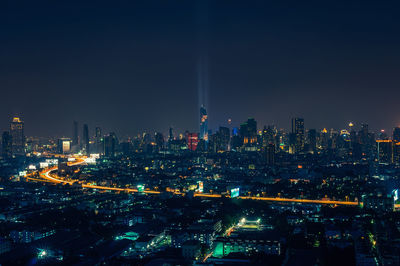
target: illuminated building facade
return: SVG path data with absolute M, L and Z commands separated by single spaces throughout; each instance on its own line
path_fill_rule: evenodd
M 254 118 L 249 118 L 246 122 L 240 125 L 240 131 L 239 129 L 241 139 L 242 139 L 243 146 L 251 147 L 251 146 L 255 147 L 257 143 L 257 123 Z
M 377 146 L 378 162 L 381 163 L 386 163 L 388 164 L 393 163 L 394 154 L 393 151 L 393 142 L 390 140 L 377 140 Z
M 58 138 L 57 147 L 58 153 L 63 154 L 69 153 L 71 152 L 72 140 L 68 138 L 60 138 L 59 140 Z
M 298 153 L 304 151 L 304 149 L 305 137 L 304 139 L 305 134 L 304 123 L 304 119 L 302 118 L 292 118 L 292 143 L 293 141 L 292 145 L 294 149 L 293 153 Z
M 10 131 L 12 139 L 12 151 L 13 155 L 25 155 L 25 145 L 24 126 L 24 122 L 18 117 L 14 117 L 10 125 Z
M 187 133 L 186 135 L 186 139 L 188 147 L 188 149 L 192 151 L 196 151 L 198 143 L 199 143 L 199 135 L 196 133 Z
M 200 133 L 199 137 L 200 139 L 206 141 L 204 142 L 208 142 L 208 119 L 207 112 L 204 106 L 201 106 L 200 109 Z

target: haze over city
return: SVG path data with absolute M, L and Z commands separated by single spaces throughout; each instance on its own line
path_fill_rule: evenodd
M 398 3 L 391 1 L 377 5 L 375 1 L 350 1 L 301 3 L 294 1 L 282 3 L 230 1 L 155 1 L 119 3 L 98 2 L 94 5 L 77 1 L 60 2 L 46 1 L 9 1 L 0 9 L 0 22 L 3 26 L 0 45 L 0 84 L 3 101 L 0 107 L 0 124 L 4 125 L 15 115 L 23 116 L 27 123 L 27 130 L 32 136 L 65 135 L 74 119 L 94 126 L 101 125 L 122 135 L 134 135 L 144 130 L 166 132 L 171 125 L 179 131 L 196 130 L 198 121 L 199 89 L 206 92 L 206 103 L 210 118 L 210 128 L 216 129 L 230 118 L 236 126 L 249 117 L 253 117 L 263 124 L 274 124 L 281 128 L 290 129 L 290 118 L 296 116 L 307 117 L 307 126 L 314 128 L 341 128 L 351 121 L 357 124 L 368 122 L 373 129 L 389 129 L 400 124 L 397 102 L 400 93 L 397 75 L 400 60 L 398 51 L 400 19 L 397 15 Z

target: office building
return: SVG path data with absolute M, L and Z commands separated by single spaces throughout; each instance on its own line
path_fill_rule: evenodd
M 291 133 L 293 134 L 292 138 L 293 143 L 292 144 L 294 148 L 294 153 L 298 153 L 304 151 L 305 135 L 304 123 L 304 119 L 302 118 L 292 118 L 292 131 Z
M 248 120 L 240 125 L 240 128 L 239 133 L 242 140 L 242 144 L 245 146 L 250 146 L 255 147 L 257 143 L 257 123 L 254 118 L 249 118 Z
M 187 133 L 186 135 L 186 139 L 187 145 L 189 150 L 194 151 L 196 151 L 198 143 L 199 143 L 199 135 L 196 133 Z
M 378 162 L 380 163 L 384 163 L 388 164 L 393 163 L 393 154 L 394 156 L 393 149 L 393 142 L 390 140 L 376 140 L 377 146 Z
M 72 140 L 68 138 L 59 138 L 57 144 L 57 149 L 59 154 L 66 154 L 71 152 L 72 142 Z
M 25 155 L 25 145 L 24 126 L 24 122 L 18 117 L 14 117 L 10 125 L 10 132 L 12 139 L 12 154 L 15 155 L 20 156 Z
M 271 166 L 275 164 L 275 144 L 271 143 L 270 143 L 265 147 L 265 154 L 266 164 Z
M 393 130 L 393 134 L 392 138 L 394 142 L 400 142 L 400 127 L 395 127 Z
M 6 159 L 8 159 L 12 157 L 12 137 L 9 131 L 4 131 L 2 135 L 2 157 Z
M 115 133 L 111 133 L 108 135 L 104 136 L 103 140 L 104 144 L 104 156 L 107 157 L 113 157 L 116 155 L 117 141 L 118 143 Z
M 88 126 L 89 125 L 85 124 L 83 126 L 83 140 L 82 138 L 83 142 L 83 147 L 82 147 L 84 151 L 85 154 L 89 154 L 90 153 L 89 146 L 89 131 Z

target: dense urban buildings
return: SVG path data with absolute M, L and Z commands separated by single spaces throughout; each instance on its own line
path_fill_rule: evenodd
M 221 126 L 208 139 L 208 145 L 202 144 L 199 132 L 179 134 L 170 129 L 167 140 L 161 132 L 139 134 L 135 137 L 119 138 L 113 132 L 103 135 L 99 126 L 94 127 L 92 136 L 88 123 L 83 126 L 82 147 L 76 147 L 76 121 L 70 138 L 66 137 L 44 139 L 37 142 L 31 137 L 24 138 L 22 118 L 12 118 L 11 131 L 2 133 L 1 184 L 2 211 L 0 215 L 1 262 L 5 264 L 24 264 L 34 258 L 43 264 L 108 263 L 148 264 L 160 262 L 187 265 L 253 265 L 294 265 L 299 260 L 308 265 L 323 263 L 327 265 L 398 265 L 400 256 L 400 234 L 398 221 L 400 205 L 399 195 L 400 153 L 397 127 L 389 134 L 371 132 L 367 124 L 350 123 L 349 128 L 339 129 L 307 129 L 304 118 L 291 118 L 291 130 L 278 129 L 272 125 L 260 127 L 255 119 L 251 118 L 240 124 L 239 130 Z M 20 151 L 28 151 L 23 157 Z M 83 240 L 86 246 L 79 246 Z

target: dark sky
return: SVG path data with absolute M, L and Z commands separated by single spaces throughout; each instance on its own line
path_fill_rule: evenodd
M 400 124 L 399 106 L 400 88 L 400 6 L 394 1 L 237 1 L 233 0 L 193 1 L 90 1 L 13 1 L 0 1 L 0 86 L 1 90 L 0 129 L 5 130 L 12 115 L 20 113 L 25 121 L 27 135 L 71 135 L 73 120 L 89 124 L 92 133 L 94 126 L 101 126 L 106 131 L 115 131 L 121 135 L 133 135 L 144 130 L 157 130 L 166 133 L 171 124 L 178 131 L 189 130 L 198 131 L 198 103 L 205 102 L 208 110 L 210 127 L 214 129 L 231 118 L 235 126 L 248 117 L 254 117 L 260 125 L 271 124 L 288 128 L 292 116 L 303 116 L 307 128 L 335 127 L 344 128 L 350 120 L 356 123 L 368 122 L 373 129 L 390 128 Z

